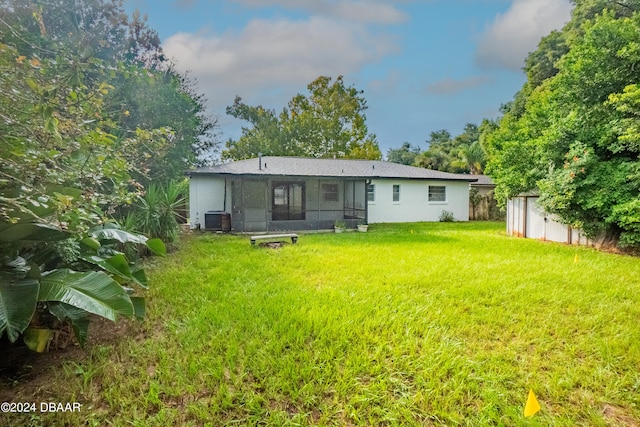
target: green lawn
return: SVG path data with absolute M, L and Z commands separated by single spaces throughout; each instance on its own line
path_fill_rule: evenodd
M 298 243 L 275 250 L 250 246 L 247 237 L 206 234 L 187 238 L 175 253 L 151 266 L 148 317 L 137 338 L 123 338 L 122 344 L 92 348 L 92 357 L 81 364 L 70 364 L 56 379 L 65 394 L 54 400 L 83 402 L 82 414 L 37 415 L 45 425 L 52 419 L 72 425 L 102 424 L 152 426 L 187 425 L 508 425 L 572 426 L 577 425 L 636 425 L 640 420 L 640 259 L 587 249 L 505 236 L 503 223 L 422 223 L 398 225 L 372 225 L 366 233 L 301 235 Z M 542 410 L 530 419 L 522 415 L 529 388 L 537 394 Z

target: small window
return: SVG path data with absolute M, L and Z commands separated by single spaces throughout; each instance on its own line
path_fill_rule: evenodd
M 337 202 L 339 196 L 338 191 L 338 184 L 322 184 L 321 189 L 322 187 L 322 200 L 326 202 Z
M 428 201 L 431 202 L 446 202 L 446 187 L 444 186 L 429 186 L 428 189 Z
M 373 184 L 369 184 L 367 187 L 367 201 L 370 202 L 375 202 L 375 185 Z
M 400 185 L 393 185 L 393 202 L 399 202 L 400 200 Z

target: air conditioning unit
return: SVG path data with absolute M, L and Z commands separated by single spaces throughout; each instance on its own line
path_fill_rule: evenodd
M 229 232 L 231 228 L 230 214 L 226 212 L 222 211 L 207 211 L 204 216 L 205 221 L 205 225 L 204 229 L 211 231 L 218 231 Z

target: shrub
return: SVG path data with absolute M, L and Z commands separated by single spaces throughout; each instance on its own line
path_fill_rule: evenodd
M 186 199 L 184 195 L 186 193 L 185 182 L 181 182 L 169 181 L 166 186 L 160 185 L 150 184 L 145 194 L 134 207 L 132 221 L 137 231 L 152 238 L 159 238 L 166 242 L 171 243 L 176 241 L 179 235 L 180 223 L 183 218 L 180 212 L 184 205 Z
M 453 212 L 443 210 L 439 218 L 439 221 L 442 222 L 454 222 L 455 220 Z

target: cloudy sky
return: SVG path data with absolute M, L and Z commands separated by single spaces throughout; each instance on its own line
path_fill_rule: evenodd
M 125 0 L 125 6 L 130 12 L 137 8 L 148 17 L 148 25 L 159 33 L 165 50 L 177 63 L 179 69 L 190 72 L 198 80 L 198 90 L 206 95 L 211 111 L 218 114 L 224 139 L 239 137 L 241 124 L 225 114 L 225 107 L 232 104 L 236 95 L 241 96 L 246 103 L 281 110 L 296 93 L 306 94 L 306 85 L 320 75 L 343 76 L 347 84 L 363 90 L 369 107 L 366 113 L 369 130 L 377 135 L 383 154 L 407 141 L 424 149 L 431 131 L 447 129 L 454 135 L 459 134 L 467 122 L 479 124 L 483 118 L 496 118 L 501 104 L 509 101 L 526 80 L 522 69 L 527 53 L 535 49 L 540 38 L 569 21 L 571 8 L 570 0 Z

